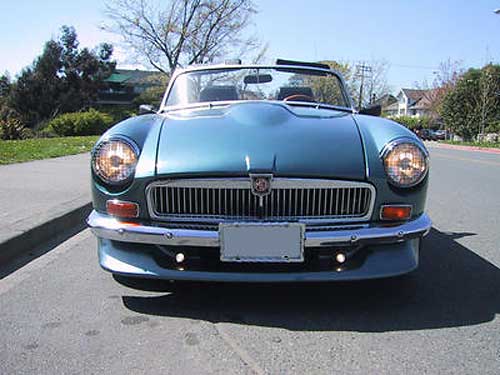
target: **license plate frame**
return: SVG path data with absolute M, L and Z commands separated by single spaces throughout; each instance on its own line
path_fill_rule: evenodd
M 219 223 L 220 260 L 223 262 L 250 263 L 303 263 L 304 261 L 305 224 L 297 223 L 265 223 L 245 222 L 243 223 Z

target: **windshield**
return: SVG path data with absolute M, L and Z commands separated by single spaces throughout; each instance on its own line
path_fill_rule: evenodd
M 284 101 L 288 103 L 316 103 L 342 107 L 351 107 L 345 97 L 340 79 L 332 73 L 316 70 L 312 70 L 288 68 L 238 68 L 224 69 L 217 69 L 187 72 L 179 75 L 171 87 L 165 106 L 185 106 L 198 103 L 225 101 L 263 100 L 278 101 Z

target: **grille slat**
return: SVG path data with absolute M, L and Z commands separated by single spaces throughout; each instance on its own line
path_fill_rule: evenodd
M 221 181 L 216 187 L 212 187 L 207 183 L 196 186 L 192 182 L 182 186 L 181 182 L 190 180 L 182 180 L 170 186 L 169 183 L 154 185 L 150 188 L 148 201 L 151 206 L 152 216 L 159 218 L 180 217 L 217 218 L 229 219 L 233 218 L 244 219 L 282 220 L 293 218 L 305 218 L 346 219 L 367 218 L 374 198 L 372 191 L 365 183 L 353 183 L 348 186 L 338 186 L 326 187 L 324 182 L 318 186 L 295 187 L 290 183 L 284 183 L 280 186 L 273 186 L 270 194 L 263 198 L 263 206 L 260 208 L 260 198 L 253 194 L 249 184 L 232 185 L 228 183 L 227 188 Z

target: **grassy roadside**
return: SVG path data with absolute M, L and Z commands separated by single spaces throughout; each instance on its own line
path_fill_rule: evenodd
M 40 138 L 10 141 L 0 141 L 0 164 L 9 164 L 56 157 L 81 153 L 89 152 L 99 137 L 97 136 L 85 136 L 83 137 Z
M 500 143 L 498 142 L 496 143 L 478 142 L 451 141 L 447 140 L 449 141 L 440 141 L 440 143 L 444 143 L 453 145 L 472 146 L 476 147 L 495 148 L 500 148 Z

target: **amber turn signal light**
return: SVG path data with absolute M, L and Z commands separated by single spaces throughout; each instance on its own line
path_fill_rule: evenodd
M 127 218 L 133 218 L 138 217 L 139 213 L 139 207 L 137 203 L 115 200 L 108 200 L 106 203 L 106 209 L 108 214 L 116 217 Z
M 410 218 L 411 214 L 412 207 L 409 205 L 386 205 L 382 207 L 380 216 L 382 220 L 406 220 Z

